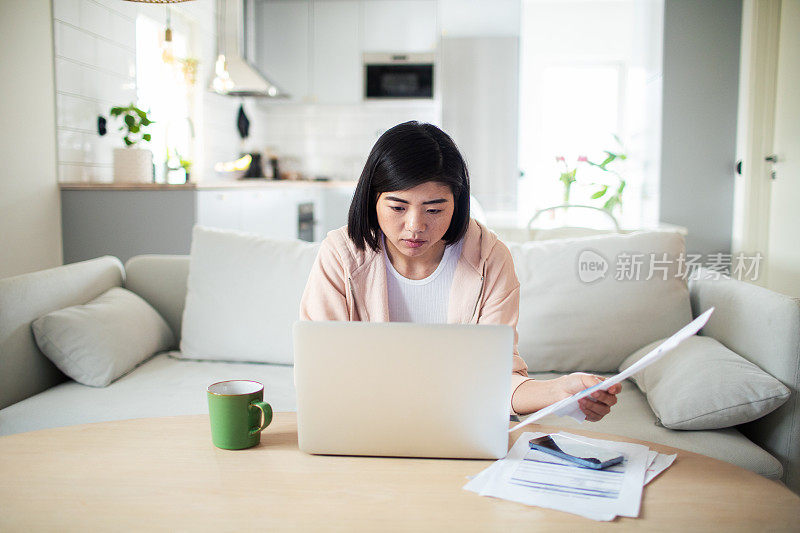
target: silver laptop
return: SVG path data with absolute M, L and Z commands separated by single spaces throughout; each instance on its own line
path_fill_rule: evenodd
M 299 448 L 304 452 L 314 454 L 453 458 L 501 458 L 507 453 L 510 404 L 510 379 L 513 343 L 513 329 L 503 325 L 432 325 L 403 323 L 322 322 L 300 321 L 293 326 Z

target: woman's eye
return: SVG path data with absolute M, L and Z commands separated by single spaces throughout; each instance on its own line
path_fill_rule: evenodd
M 390 206 L 391 209 L 396 212 L 400 212 L 404 210 L 404 208 L 400 206 Z
M 433 214 L 437 214 L 441 212 L 443 210 L 439 209 L 430 209 L 429 208 L 428 213 Z

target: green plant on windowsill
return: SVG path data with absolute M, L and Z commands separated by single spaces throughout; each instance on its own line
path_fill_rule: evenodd
M 180 154 L 176 148 L 174 151 L 174 156 L 169 156 L 167 163 L 167 170 L 172 171 L 178 170 L 182 168 L 185 172 L 185 178 L 186 182 L 189 182 L 191 169 L 193 164 L 191 160 L 185 159 Z
M 595 193 L 591 195 L 591 199 L 595 200 L 599 199 L 604 200 L 603 209 L 609 212 L 613 212 L 617 206 L 622 210 L 622 197 L 626 184 L 626 180 L 614 169 L 608 167 L 616 161 L 623 161 L 627 159 L 626 153 L 618 152 L 613 152 L 605 150 L 606 158 L 600 163 L 593 162 L 587 158 L 585 163 L 602 171 L 605 176 L 613 176 L 612 183 L 593 183 L 601 187 Z M 619 144 L 619 139 L 615 137 Z
M 627 156 L 623 151 L 615 152 L 604 150 L 605 158 L 599 162 L 590 160 L 587 156 L 579 156 L 574 167 L 570 167 L 563 155 L 556 157 L 557 162 L 561 163 L 564 167 L 559 176 L 559 180 L 564 188 L 563 203 L 570 206 L 570 197 L 573 184 L 578 181 L 576 177 L 579 166 L 583 164 L 594 168 L 600 171 L 599 177 L 609 178 L 586 183 L 588 182 L 581 181 L 587 185 L 600 187 L 589 197 L 593 200 L 599 200 L 603 203 L 602 208 L 612 214 L 617 208 L 622 209 L 623 195 L 626 185 L 626 181 L 620 173 L 613 167 L 617 162 L 626 160 Z M 623 144 L 615 134 L 614 138 L 621 149 Z
M 123 139 L 126 145 L 130 147 L 140 142 L 149 142 L 152 134 L 144 132 L 146 128 L 155 122 L 148 118 L 147 113 L 132 103 L 126 107 L 116 106 L 111 108 L 110 115 L 114 117 L 122 117 L 124 124 L 118 129 L 121 131 L 128 130 Z

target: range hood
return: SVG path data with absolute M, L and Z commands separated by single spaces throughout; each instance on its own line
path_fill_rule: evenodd
M 218 34 L 218 56 L 215 66 L 215 74 L 209 89 L 219 94 L 231 96 L 247 96 L 273 98 L 284 98 L 289 96 L 245 59 L 243 52 L 245 42 L 244 19 L 244 0 L 218 0 L 217 4 L 218 14 L 217 30 Z

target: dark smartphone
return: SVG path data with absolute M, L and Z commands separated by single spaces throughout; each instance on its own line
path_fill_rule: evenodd
M 546 436 L 530 439 L 529 444 L 530 448 L 550 454 L 573 463 L 579 466 L 594 469 L 602 469 L 623 462 L 624 456 L 615 451 L 593 445 L 589 443 L 562 435 L 544 435 Z

